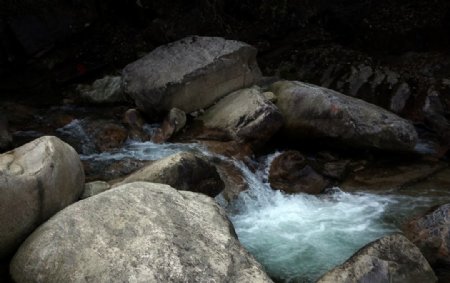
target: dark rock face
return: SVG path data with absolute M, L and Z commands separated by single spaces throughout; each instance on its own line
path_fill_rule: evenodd
M 220 193 L 224 188 L 224 184 L 214 165 L 204 156 L 187 152 L 175 154 L 157 161 L 131 174 L 115 185 L 115 186 L 138 181 L 153 182 L 158 183 L 167 184 L 179 190 L 193 191 L 205 194 L 213 197 Z
M 152 136 L 151 140 L 156 143 L 162 143 L 168 140 L 177 133 L 185 126 L 186 122 L 186 116 L 185 112 L 181 110 L 176 108 L 172 108 L 166 116 L 160 128 L 157 129 L 156 133 Z
M 272 89 L 277 97 L 276 104 L 284 118 L 284 133 L 288 138 L 302 140 L 321 139 L 356 147 L 366 147 L 387 150 L 412 151 L 415 147 L 417 140 L 417 134 L 412 124 L 406 120 L 373 104 L 341 94 L 332 90 L 299 82 L 281 81 L 272 85 Z
M 287 151 L 276 157 L 273 161 L 270 168 L 269 179 L 271 186 L 275 189 L 281 190 L 288 193 L 301 193 L 318 194 L 323 191 L 329 183 L 326 179 L 316 172 L 312 167 L 308 165 L 306 158 L 300 153 L 296 151 Z
M 13 137 L 12 136 L 9 131 L 7 121 L 5 116 L 0 115 L 0 152 L 4 150 L 9 148 L 11 146 Z
M 128 138 L 128 131 L 122 124 L 112 120 L 106 120 L 100 119 L 96 120 L 90 119 L 85 119 L 81 120 L 75 119 L 63 127 L 56 130 L 58 136 L 71 145 L 81 154 L 91 154 L 97 152 L 109 151 L 121 147 Z
M 318 283 L 353 282 L 385 282 L 408 283 L 422 282 L 425 283 L 437 282 L 437 279 L 429 264 L 416 246 L 414 246 L 405 236 L 398 234 L 386 236 L 367 245 L 361 249 L 343 264 L 328 272 L 317 281 Z
M 430 211 L 424 215 L 413 220 L 405 226 L 406 235 L 414 244 L 418 246 L 430 264 L 439 264 L 450 265 L 450 204 L 445 204 Z
M 369 164 L 360 170 L 351 173 L 340 185 L 341 188 L 346 191 L 357 191 L 361 189 L 380 190 L 403 189 L 412 186 L 428 179 L 435 179 L 435 174 L 446 167 L 446 163 L 440 162 L 410 161 L 397 163 L 393 162 L 381 162 L 373 164 Z
M 230 92 L 249 86 L 258 81 L 261 75 L 259 68 L 256 62 L 256 49 L 247 44 L 217 37 L 188 37 L 165 46 L 159 47 L 144 57 L 126 66 L 123 71 L 123 81 L 125 92 L 133 98 L 138 108 L 150 116 L 174 108 L 178 108 L 188 113 L 211 106 L 214 102 Z
M 61 281 L 66 282 L 91 280 L 97 282 L 126 281 L 135 280 L 141 282 L 206 282 L 210 280 L 217 282 L 272 282 L 254 258 L 241 246 L 223 209 L 210 197 L 192 192 L 178 191 L 166 185 L 152 183 L 137 182 L 124 185 L 76 203 L 66 209 L 37 229 L 21 247 L 12 260 L 10 270 L 14 281 L 19 283 L 33 281 L 52 282 Z

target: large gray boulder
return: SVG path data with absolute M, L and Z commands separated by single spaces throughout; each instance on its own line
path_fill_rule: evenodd
M 73 148 L 55 137 L 46 136 L 40 138 L 13 150 L 0 155 L 0 258 L 10 255 L 31 232 L 39 225 L 60 210 L 74 202 L 78 199 L 83 190 L 84 182 L 84 173 L 79 157 Z
M 284 133 L 291 138 L 304 140 L 319 139 L 348 146 L 376 148 L 386 150 L 412 151 L 417 141 L 417 133 L 411 123 L 384 109 L 359 99 L 353 98 L 331 90 L 313 85 L 295 81 L 282 81 L 274 83 L 271 88 L 277 97 L 277 105 L 285 118 Z
M 150 182 L 166 184 L 180 190 L 200 192 L 213 197 L 220 193 L 224 189 L 224 184 L 214 165 L 209 161 L 207 157 L 197 153 L 185 152 L 180 152 L 157 161 L 146 166 L 126 177 L 120 182 L 115 184 L 115 186 L 138 181 Z
M 20 248 L 12 260 L 10 270 L 12 277 L 17 283 L 28 282 L 272 282 L 260 266 L 240 244 L 223 209 L 210 197 L 192 192 L 178 191 L 166 185 L 152 183 L 136 182 L 121 186 L 71 205 L 37 229 Z
M 144 57 L 126 66 L 123 71 L 123 79 L 125 92 L 131 96 L 139 109 L 151 115 L 157 113 L 166 112 L 175 107 L 181 109 L 187 113 L 210 106 L 218 99 L 231 92 L 252 85 L 260 78 L 261 74 L 256 61 L 257 50 L 253 47 L 244 43 L 217 37 L 204 37 L 192 36 L 157 48 Z
M 279 130 L 282 125 L 283 121 L 282 115 L 274 104 L 263 96 L 258 88 L 254 87 L 237 91 L 230 94 L 223 98 L 210 108 L 201 116 L 196 121 L 196 129 L 193 130 L 194 134 L 201 139 L 223 140 L 235 140 L 239 142 L 246 142 L 256 144 L 261 144 L 268 140 Z
M 406 237 L 400 234 L 394 234 L 382 238 L 370 243 L 361 249 L 350 258 L 346 262 L 330 271 L 320 278 L 316 283 L 354 283 L 359 282 L 376 283 L 417 283 L 415 282 L 427 283 L 436 282 L 437 278 L 429 264 L 416 246 L 409 241 Z

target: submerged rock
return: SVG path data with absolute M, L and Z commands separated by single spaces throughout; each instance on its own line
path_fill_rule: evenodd
M 447 204 L 440 206 L 417 218 L 408 223 L 406 227 L 406 235 L 414 244 L 418 246 L 431 265 L 437 263 L 441 264 L 450 265 L 450 204 Z
M 272 137 L 279 129 L 282 125 L 283 121 L 281 114 L 273 103 L 266 99 L 257 88 L 250 88 L 237 91 L 228 95 L 222 99 L 216 104 L 210 108 L 201 116 L 196 121 L 197 124 L 193 130 L 198 138 L 224 141 L 235 140 L 242 143 L 250 143 L 256 145 L 261 145 Z
M 12 253 L 29 234 L 39 225 L 60 210 L 76 201 L 82 192 L 84 183 L 84 172 L 79 157 L 73 148 L 55 137 L 46 136 L 35 140 L 18 148 L 0 155 L 0 259 Z
M 261 74 L 256 61 L 257 50 L 253 47 L 244 43 L 217 37 L 204 37 L 192 36 L 157 48 L 144 57 L 126 66 L 123 71 L 124 86 L 126 93 L 132 97 L 139 109 L 150 115 L 167 111 L 175 107 L 188 113 L 211 106 L 216 100 L 233 91 L 252 85 L 260 78 Z
M 36 230 L 21 247 L 11 262 L 10 271 L 15 282 L 29 282 L 38 280 L 44 282 L 75 282 L 88 280 L 98 282 L 188 282 L 272 282 L 252 256 L 241 246 L 225 213 L 212 198 L 197 193 L 175 190 L 167 185 L 139 182 L 124 185 L 77 203 L 67 208 Z
M 417 134 L 412 124 L 396 115 L 370 103 L 344 95 L 335 91 L 313 85 L 295 81 L 281 81 L 273 84 L 271 88 L 277 97 L 277 106 L 285 118 L 284 133 L 290 138 L 300 140 L 314 140 L 319 139 L 347 146 L 358 147 L 366 147 L 386 150 L 413 151 L 417 141 Z
M 306 158 L 299 152 L 295 151 L 286 151 L 275 158 L 271 164 L 269 174 L 269 181 L 272 188 L 289 193 L 300 193 L 319 194 L 329 185 L 328 181 L 314 170 L 307 162 Z
M 387 161 L 368 165 L 364 168 L 355 172 L 352 172 L 340 185 L 341 188 L 346 191 L 371 190 L 380 190 L 401 189 L 409 187 L 419 183 L 429 178 L 447 166 L 444 162 L 410 162 L 410 161 L 398 163 Z
M 419 249 L 415 246 L 404 236 L 400 234 L 393 234 L 395 235 L 386 236 L 371 243 L 362 248 L 343 264 L 330 271 L 320 278 L 316 283 L 329 283 L 344 282 L 348 283 L 355 282 L 368 282 L 417 283 L 415 282 L 427 283 L 436 282 L 437 279 L 429 264 L 421 253 Z
M 206 157 L 188 152 L 182 152 L 167 157 L 157 161 L 149 165 L 130 175 L 114 186 L 139 181 L 152 182 L 166 184 L 171 186 L 179 190 L 184 190 L 202 193 L 213 197 L 220 193 L 224 188 L 224 184 L 214 165 L 208 161 Z

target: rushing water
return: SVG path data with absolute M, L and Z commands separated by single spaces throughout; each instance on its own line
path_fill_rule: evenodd
M 450 201 L 450 196 L 442 197 L 442 194 L 404 195 L 397 195 L 387 192 L 381 195 L 362 192 L 356 193 L 347 193 L 332 187 L 324 195 L 316 196 L 303 194 L 289 195 L 272 189 L 267 181 L 269 165 L 278 153 L 267 156 L 263 169 L 253 173 L 241 162 L 233 161 L 243 173 L 250 188 L 230 204 L 222 203 L 226 208 L 240 241 L 264 266 L 271 277 L 281 282 L 312 282 L 328 270 L 343 262 L 364 245 L 387 234 L 399 231 L 399 227 L 405 219 L 411 216 L 413 212 L 428 208 L 437 202 Z M 189 151 L 200 152 L 207 155 L 213 155 L 198 144 L 156 144 L 149 142 L 139 142 L 131 141 L 122 149 L 112 152 L 98 154 L 82 155 L 82 159 L 100 160 L 119 160 L 125 158 L 133 158 L 141 160 L 156 160 L 181 151 Z M 223 156 L 215 156 L 225 160 Z
M 250 190 L 240 194 L 238 199 L 227 207 L 232 222 L 241 242 L 265 267 L 268 273 L 278 281 L 293 282 L 312 282 L 334 266 L 343 262 L 364 245 L 387 234 L 399 231 L 399 227 L 404 219 L 415 211 L 427 208 L 437 201 L 446 201 L 440 197 L 426 197 L 402 196 L 387 193 L 383 195 L 379 195 L 367 193 L 346 193 L 336 188 L 329 189 L 325 195 L 315 196 L 303 194 L 289 195 L 271 189 L 267 181 L 267 170 L 274 155 L 268 157 L 265 169 L 255 174 L 251 173 L 242 163 L 237 163 L 245 175 L 250 185 Z

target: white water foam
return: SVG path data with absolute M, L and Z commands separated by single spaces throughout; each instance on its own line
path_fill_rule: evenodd
M 170 143 L 158 144 L 151 142 L 140 142 L 131 140 L 126 143 L 124 147 L 114 151 L 108 152 L 103 152 L 98 154 L 80 155 L 81 160 L 107 161 L 110 160 L 120 160 L 125 158 L 129 158 L 146 161 L 149 160 L 157 160 L 168 156 L 174 154 L 185 151 L 196 152 L 202 152 L 205 150 L 200 144 L 194 143 Z
M 378 195 L 367 193 L 346 193 L 336 188 L 330 189 L 325 195 L 315 196 L 303 194 L 289 195 L 271 189 L 267 181 L 268 168 L 275 155 L 267 157 L 266 167 L 255 174 L 241 163 L 236 162 L 245 175 L 250 186 L 249 190 L 240 194 L 237 200 L 227 207 L 231 221 L 241 242 L 265 267 L 268 273 L 277 281 L 288 282 L 313 282 L 321 275 L 335 266 L 343 262 L 364 245 L 385 235 L 398 231 L 399 217 L 410 216 L 413 210 L 421 207 L 428 208 L 433 200 L 426 198 L 417 198 L 409 196 L 383 195 Z

